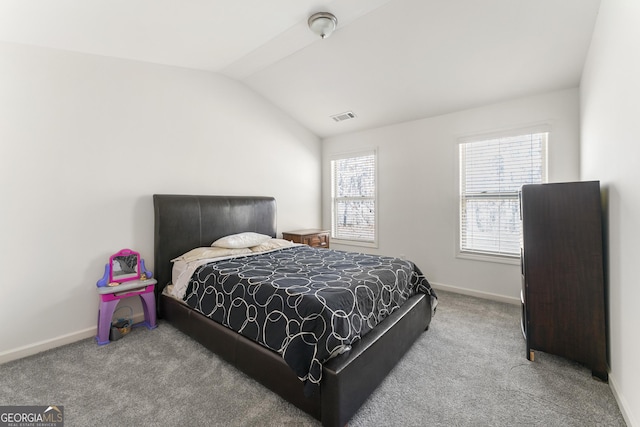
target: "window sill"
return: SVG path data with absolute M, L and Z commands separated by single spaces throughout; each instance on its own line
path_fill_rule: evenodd
M 515 265 L 520 265 L 520 256 L 505 256 L 485 254 L 465 252 L 457 252 L 456 258 L 473 260 L 478 261 L 498 263 L 504 264 Z
M 366 242 L 350 240 L 344 240 L 336 238 L 331 238 L 330 240 L 332 245 L 334 244 L 338 245 L 351 246 L 363 247 L 374 248 L 378 248 L 378 246 L 376 242 Z

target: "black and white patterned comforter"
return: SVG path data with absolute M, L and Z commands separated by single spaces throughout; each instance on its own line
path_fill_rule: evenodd
M 350 349 L 350 345 L 363 336 L 417 292 L 429 294 L 435 301 L 435 294 L 423 274 L 412 262 L 401 259 L 304 246 L 295 246 L 265 253 L 212 262 L 199 267 L 190 279 L 184 299 L 188 305 L 210 318 L 279 353 L 305 384 L 305 392 L 310 393 L 321 380 L 322 363 L 332 357 Z

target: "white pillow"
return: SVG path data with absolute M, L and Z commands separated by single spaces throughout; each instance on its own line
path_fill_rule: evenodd
M 291 241 L 280 239 L 273 238 L 256 246 L 251 247 L 250 250 L 253 252 L 261 252 L 276 249 L 293 246 L 295 244 Z
M 181 261 L 189 262 L 204 259 L 221 257 L 226 256 L 239 255 L 252 253 L 250 249 L 246 248 L 233 249 L 218 247 L 198 247 L 170 261 Z
M 253 232 L 245 232 L 227 236 L 214 241 L 211 246 L 236 249 L 237 248 L 247 248 L 261 244 L 271 239 L 271 236 L 266 235 Z

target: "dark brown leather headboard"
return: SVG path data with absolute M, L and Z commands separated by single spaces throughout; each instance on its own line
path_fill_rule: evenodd
M 209 196 L 187 195 L 163 195 L 157 194 L 153 196 L 155 216 L 154 241 L 154 263 L 155 277 L 158 282 L 156 289 L 156 301 L 159 301 L 159 296 L 163 289 L 171 280 L 172 265 L 171 260 L 194 248 L 208 246 L 220 237 L 241 232 L 251 231 L 276 237 L 276 202 L 274 197 L 246 196 Z

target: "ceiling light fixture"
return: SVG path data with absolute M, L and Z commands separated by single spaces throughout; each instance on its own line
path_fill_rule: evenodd
M 337 25 L 337 18 L 333 14 L 326 12 L 321 12 L 313 14 L 309 17 L 308 21 L 308 25 L 311 30 L 312 31 L 323 39 L 330 36 L 332 32 L 336 29 Z

